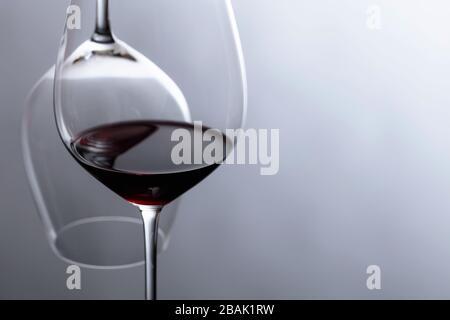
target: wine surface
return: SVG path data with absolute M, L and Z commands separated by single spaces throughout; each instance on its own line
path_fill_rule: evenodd
M 190 145 L 190 153 L 194 159 L 194 135 L 207 138 L 195 147 L 202 149 L 202 154 L 206 147 L 210 148 L 214 147 L 221 148 L 224 161 L 230 143 L 229 139 L 221 133 L 210 134 L 207 127 L 196 127 L 192 124 L 163 121 L 130 121 L 101 126 L 90 129 L 80 134 L 71 144 L 71 151 L 76 160 L 93 176 L 110 189 L 131 203 L 139 205 L 152 205 L 161 206 L 170 202 L 194 186 L 205 178 L 218 167 L 218 163 L 208 164 L 203 161 L 197 164 L 189 163 L 175 164 L 172 158 L 172 150 L 181 141 L 171 141 L 172 133 L 177 129 L 183 129 L 192 137 Z

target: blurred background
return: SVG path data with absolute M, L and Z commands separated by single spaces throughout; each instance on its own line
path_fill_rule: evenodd
M 447 78 L 450 73 L 450 4 L 443 0 L 358 1 L 236 0 L 234 6 L 247 65 L 249 92 L 248 128 L 280 129 L 280 172 L 274 176 L 261 176 L 257 166 L 224 166 L 182 198 L 169 249 L 159 257 L 160 299 L 199 299 L 450 298 L 450 85 Z M 82 291 L 69 291 L 66 287 L 66 263 L 58 259 L 50 249 L 28 186 L 21 155 L 20 128 L 26 96 L 36 81 L 54 64 L 68 2 L 51 0 L 0 0 L 0 299 L 142 299 L 144 291 L 144 268 L 138 267 L 121 270 L 82 270 Z M 380 265 L 382 289 L 370 291 L 366 286 L 368 265 Z M 372 21 L 374 4 L 380 18 Z

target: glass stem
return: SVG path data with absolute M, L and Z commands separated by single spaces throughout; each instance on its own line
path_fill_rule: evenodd
M 101 43 L 113 43 L 114 39 L 111 31 L 109 13 L 109 0 L 97 0 L 97 5 L 96 22 L 95 31 L 92 37 L 93 41 Z
M 139 206 L 143 220 L 145 241 L 145 282 L 146 300 L 157 300 L 157 250 L 158 228 L 160 212 L 162 208 L 153 206 Z

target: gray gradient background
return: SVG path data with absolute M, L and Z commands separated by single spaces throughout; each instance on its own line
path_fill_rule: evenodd
M 257 167 L 226 166 L 184 197 L 169 249 L 160 258 L 160 297 L 164 299 L 196 298 L 288 298 L 450 298 L 450 52 L 450 5 L 448 1 L 282 0 L 235 0 L 234 4 L 248 67 L 249 99 L 248 127 L 281 129 L 281 168 L 278 176 L 261 177 Z M 20 126 L 25 96 L 35 82 L 54 62 L 67 2 L 56 0 L 0 0 L 0 299 L 36 298 L 51 299 L 113 298 L 140 299 L 143 294 L 143 268 L 114 271 L 83 270 L 82 291 L 68 291 L 65 286 L 67 265 L 56 258 L 50 250 L 29 191 L 21 159 Z M 373 31 L 366 29 L 366 8 L 373 3 L 382 6 L 383 30 Z M 369 291 L 366 287 L 366 266 L 377 263 L 382 269 L 382 291 Z

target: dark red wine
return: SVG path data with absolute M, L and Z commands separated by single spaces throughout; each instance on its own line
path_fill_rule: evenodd
M 113 191 L 128 201 L 138 205 L 164 205 L 170 202 L 194 186 L 205 178 L 218 167 L 218 163 L 211 164 L 201 163 L 194 164 L 194 135 L 208 135 L 207 127 L 196 127 L 190 124 L 174 122 L 131 121 L 97 127 L 86 131 L 79 135 L 72 143 L 72 152 L 75 158 L 88 172 Z M 192 161 L 187 164 L 175 164 L 171 156 L 173 148 L 180 141 L 171 141 L 172 132 L 177 129 L 185 129 L 192 138 L 191 149 Z M 229 139 L 217 132 L 206 142 L 202 142 L 199 146 L 202 152 L 208 146 L 222 148 L 223 161 L 226 157 L 229 146 Z

